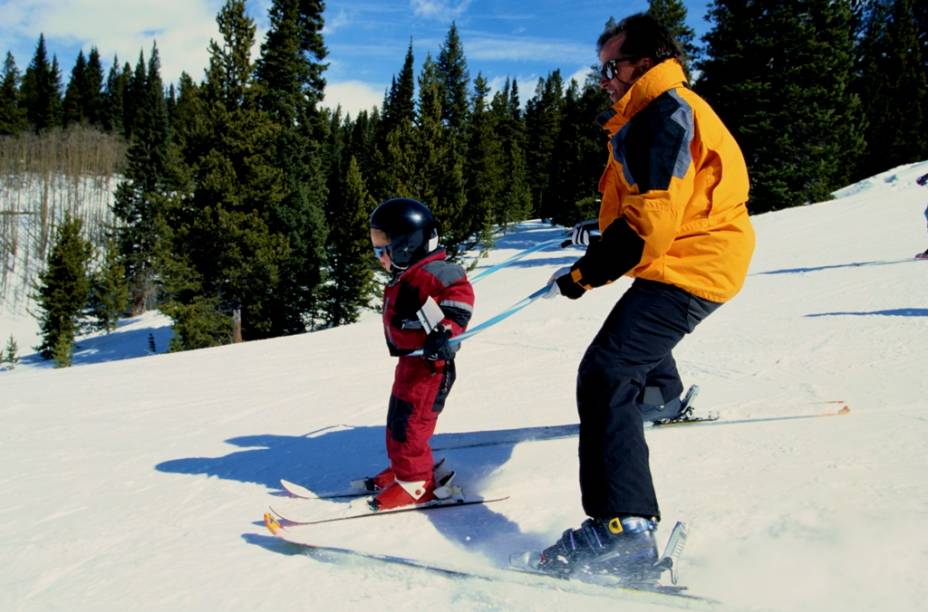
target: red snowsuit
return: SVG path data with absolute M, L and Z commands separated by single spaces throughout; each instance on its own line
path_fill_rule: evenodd
M 446 399 L 455 379 L 454 361 L 430 361 L 422 357 L 405 356 L 422 347 L 427 336 L 416 314 L 430 295 L 442 310 L 444 317 L 439 324 L 449 326 L 454 337 L 465 330 L 473 310 L 474 292 L 463 268 L 445 260 L 445 251 L 438 249 L 399 274 L 384 288 L 383 319 L 387 343 L 391 355 L 399 356 L 389 403 L 386 436 L 386 447 L 396 479 L 405 481 L 429 480 L 432 476 L 433 460 L 429 442 Z

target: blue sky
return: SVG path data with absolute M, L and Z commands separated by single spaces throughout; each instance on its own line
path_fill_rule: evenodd
M 508 77 L 518 79 L 523 101 L 531 94 L 538 79 L 558 67 L 566 78 L 582 78 L 595 60 L 594 43 L 609 15 L 617 18 L 647 9 L 647 0 L 612 1 L 496 0 L 330 0 L 326 2 L 324 35 L 329 52 L 325 104 L 333 106 L 339 104 L 350 113 L 379 104 L 392 76 L 400 70 L 411 38 L 417 70 L 428 52 L 436 58 L 453 20 L 457 23 L 471 78 L 482 72 L 494 90 Z M 0 0 L 0 52 L 12 51 L 21 73 L 31 60 L 39 33 L 44 31 L 49 51 L 58 57 L 65 83 L 78 51 L 97 47 L 108 70 L 114 54 L 134 65 L 141 49 L 148 56 L 152 43 L 157 40 L 162 61 L 162 74 L 166 82 L 175 81 L 183 70 L 200 80 L 207 62 L 207 45 L 211 38 L 219 39 L 214 17 L 223 3 L 219 0 Z M 707 28 L 704 18 L 709 0 L 686 0 L 689 24 L 700 36 Z M 259 45 L 266 31 L 269 0 L 248 0 L 247 9 L 257 22 Z

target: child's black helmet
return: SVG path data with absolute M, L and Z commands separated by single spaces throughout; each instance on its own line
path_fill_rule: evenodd
M 429 208 L 417 200 L 406 198 L 393 198 L 383 202 L 374 210 L 370 217 L 370 227 L 384 232 L 390 240 L 390 252 L 393 265 L 397 268 L 404 269 L 427 255 L 437 247 L 437 225 Z

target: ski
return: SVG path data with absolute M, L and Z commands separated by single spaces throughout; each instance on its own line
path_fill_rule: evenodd
M 469 434 L 443 434 L 442 438 L 449 441 L 439 442 L 434 449 L 443 451 L 484 447 L 576 437 L 579 432 L 579 424 L 565 424 L 563 425 L 480 432 Z M 739 419 L 726 418 L 716 411 L 710 411 L 685 418 L 645 424 L 646 431 L 662 430 L 673 427 L 693 427 L 717 425 L 756 424 L 768 422 L 813 419 L 826 417 L 847 415 L 851 412 L 850 408 L 844 401 L 836 400 L 822 403 L 831 404 L 840 404 L 840 408 L 830 409 L 819 412 L 803 414 L 778 415 L 766 417 L 747 417 Z
M 280 486 L 292 497 L 309 500 L 316 499 L 320 500 L 361 497 L 370 495 L 371 491 L 353 488 L 342 491 L 336 491 L 317 494 L 307 488 L 284 479 L 280 479 Z
M 827 417 L 832 417 L 848 415 L 851 411 L 849 406 L 844 402 L 827 402 L 830 403 L 840 403 L 842 407 L 835 409 L 830 409 L 820 412 L 809 414 L 804 414 L 782 415 L 766 417 L 748 417 L 740 419 L 730 419 L 722 418 L 714 420 L 670 422 L 660 425 L 655 425 L 656 428 L 663 428 L 678 425 L 689 425 L 696 426 L 703 425 L 716 426 L 750 424 L 813 419 Z
M 318 494 L 303 486 L 284 479 L 279 480 L 281 486 L 291 497 L 310 500 L 326 500 L 348 498 L 365 497 L 377 492 L 373 487 L 371 476 L 351 481 L 349 488 L 342 491 L 327 492 Z M 443 485 L 449 484 L 454 476 L 454 471 L 445 466 L 445 458 L 441 458 L 433 467 L 433 472 L 435 480 Z
M 441 497 L 422 504 L 405 506 L 386 510 L 372 510 L 367 499 L 355 501 L 347 505 L 342 505 L 327 515 L 321 513 L 317 510 L 318 506 L 313 506 L 302 504 L 294 504 L 289 507 L 283 506 L 269 506 L 270 513 L 291 525 L 312 525 L 395 514 L 454 508 L 500 502 L 506 500 L 510 496 L 503 496 L 488 498 L 466 496 L 460 487 L 447 486 Z
M 386 554 L 373 553 L 350 548 L 314 545 L 312 539 L 304 536 L 305 530 L 289 528 L 276 519 L 269 512 L 263 517 L 267 529 L 276 537 L 291 544 L 304 548 L 307 555 L 318 560 L 332 562 L 351 560 L 374 564 L 388 564 L 436 574 L 453 579 L 481 581 L 495 583 L 504 582 L 536 588 L 545 588 L 560 591 L 636 602 L 688 609 L 714 609 L 717 601 L 683 592 L 683 587 L 661 587 L 649 589 L 626 586 L 603 585 L 572 579 L 563 579 L 550 575 L 522 571 L 507 567 L 494 567 L 474 569 Z
M 711 411 L 703 415 L 689 415 L 684 417 L 653 422 L 644 426 L 654 428 L 672 425 L 690 425 L 700 423 L 712 422 L 720 420 L 720 414 L 716 411 Z

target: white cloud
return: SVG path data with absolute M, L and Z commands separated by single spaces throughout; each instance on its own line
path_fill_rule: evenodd
M 41 31 L 49 44 L 78 45 L 87 50 L 95 45 L 108 60 L 116 53 L 121 62 L 136 63 L 140 51 L 144 51 L 147 59 L 153 42 L 157 41 L 162 67 L 162 77 L 166 82 L 176 80 L 183 70 L 199 81 L 208 62 L 207 48 L 210 38 L 219 39 L 215 18 L 218 7 L 216 0 L 160 0 L 156 2 L 145 2 L 118 0 L 82 0 L 78 1 L 46 0 L 11 0 L 0 3 L 0 39 L 25 38 L 34 42 Z M 60 59 L 70 64 L 68 57 Z
M 467 38 L 465 42 L 466 54 L 468 58 L 483 60 L 512 61 L 548 61 L 556 64 L 561 62 L 582 63 L 586 62 L 593 63 L 595 59 L 595 51 L 592 45 L 560 42 L 548 40 L 521 39 L 509 37 L 477 36 Z
M 382 103 L 386 86 L 381 87 L 358 81 L 345 81 L 336 83 L 327 83 L 324 98 L 322 105 L 333 110 L 340 105 L 344 114 L 348 114 L 355 119 L 361 111 L 369 111 L 374 107 L 379 107 Z
M 569 85 L 571 80 L 575 80 L 580 87 L 582 88 L 588 77 L 593 71 L 590 65 L 579 69 L 565 79 L 565 89 Z
M 415 16 L 446 20 L 458 18 L 466 11 L 470 4 L 470 0 L 449 1 L 437 0 L 410 0 L 410 6 Z

